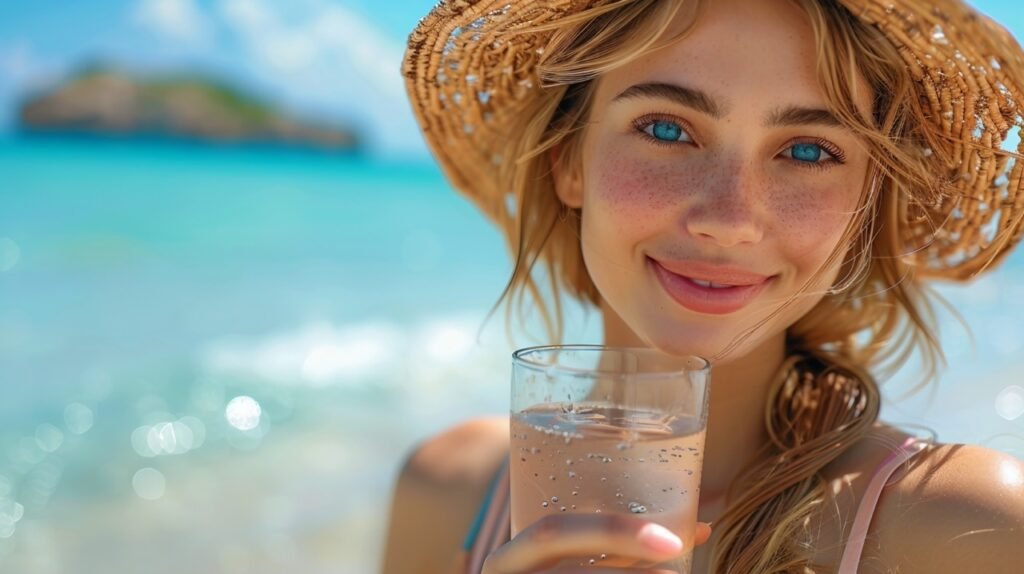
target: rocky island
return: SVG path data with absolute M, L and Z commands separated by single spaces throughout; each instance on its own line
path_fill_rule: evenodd
M 280 144 L 331 150 L 358 151 L 358 138 L 352 131 L 299 120 L 279 111 L 236 89 L 206 78 L 191 76 L 144 78 L 106 67 L 93 67 L 76 74 L 54 88 L 30 98 L 21 105 L 18 114 L 18 131 L 30 134 L 83 134 L 157 137 L 240 144 Z

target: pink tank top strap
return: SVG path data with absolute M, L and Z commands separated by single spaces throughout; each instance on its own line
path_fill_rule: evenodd
M 479 574 L 487 556 L 497 548 L 506 543 L 510 538 L 511 531 L 509 502 L 510 490 L 508 466 L 507 461 L 499 470 L 496 480 L 488 498 L 485 502 L 485 508 L 482 519 L 472 535 L 468 550 L 466 574 Z
M 838 570 L 838 574 L 856 574 L 858 565 L 860 561 L 869 526 L 882 491 L 895 471 L 914 456 L 923 450 L 929 444 L 914 437 L 908 437 L 898 449 L 889 454 L 885 460 L 879 465 L 867 487 L 856 513 L 848 540 Z

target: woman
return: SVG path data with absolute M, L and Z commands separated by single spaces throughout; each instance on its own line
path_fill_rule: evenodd
M 931 379 L 941 362 L 928 279 L 970 279 L 1000 261 L 1020 238 L 1024 218 L 1023 165 L 1000 147 L 1024 123 L 1018 105 L 1024 95 L 1024 54 L 1009 34 L 959 1 L 783 0 L 554 0 L 546 2 L 445 1 L 413 31 L 404 67 L 411 98 L 427 142 L 455 187 L 468 196 L 504 231 L 517 265 L 503 299 L 535 299 L 554 341 L 561 338 L 560 296 L 563 292 L 601 311 L 605 344 L 652 347 L 670 355 L 703 354 L 714 362 L 699 516 L 704 523 L 695 549 L 684 549 L 675 535 L 636 517 L 551 515 L 510 540 L 502 513 L 508 495 L 501 464 L 508 454 L 508 420 L 473 420 L 427 441 L 410 456 L 397 483 L 384 569 L 387 573 L 472 571 L 490 574 L 545 571 L 564 558 L 608 553 L 656 561 L 694 550 L 694 572 L 1012 572 L 1024 561 L 1024 465 L 1012 457 L 979 446 L 926 443 L 879 421 L 878 382 L 919 350 Z M 550 286 L 552 302 L 545 305 L 542 288 Z

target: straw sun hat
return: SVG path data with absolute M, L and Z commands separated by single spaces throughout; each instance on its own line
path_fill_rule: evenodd
M 839 0 L 853 14 L 882 31 L 899 50 L 915 79 L 918 96 L 929 112 L 929 120 L 944 137 L 921 150 L 945 184 L 923 196 L 903 198 L 903 233 L 908 259 L 918 266 L 920 276 L 965 280 L 1003 258 L 1019 240 L 1024 227 L 1024 164 L 998 152 L 1011 133 L 1024 127 L 1024 54 L 1015 39 L 1004 29 L 959 0 Z M 402 69 L 412 106 L 428 145 L 454 187 L 474 201 L 494 221 L 512 217 L 511 190 L 501 188 L 496 176 L 508 126 L 527 120 L 520 113 L 543 91 L 536 69 L 552 32 L 522 33 L 524 26 L 553 23 L 599 2 L 595 0 L 444 0 L 422 19 L 409 38 Z M 1024 154 L 1024 141 L 1015 150 Z

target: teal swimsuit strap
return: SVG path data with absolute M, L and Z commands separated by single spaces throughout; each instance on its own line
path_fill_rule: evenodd
M 478 535 L 494 495 L 497 486 L 501 478 L 507 464 L 507 459 L 499 467 L 488 489 L 488 491 L 482 504 L 463 543 L 463 549 L 468 552 L 471 551 Z

